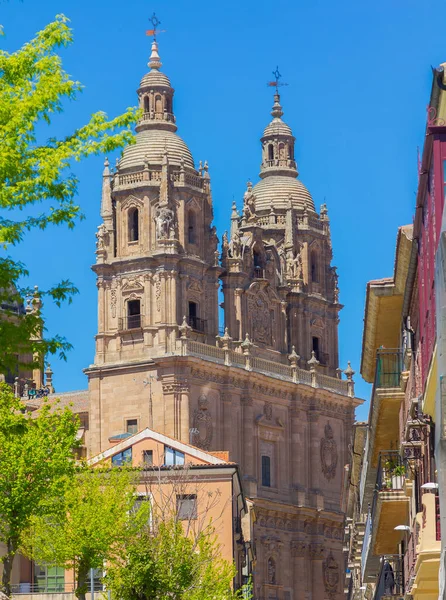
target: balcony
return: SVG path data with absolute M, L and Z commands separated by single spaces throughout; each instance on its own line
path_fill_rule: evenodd
M 381 557 L 380 564 L 380 570 L 373 600 L 379 600 L 387 598 L 402 598 L 404 595 L 404 583 L 403 576 L 402 559 L 400 555 L 385 555 Z
M 438 576 L 440 565 L 440 559 L 441 543 L 438 524 L 438 498 L 434 493 L 426 492 L 422 497 L 423 512 L 417 514 L 416 521 L 415 539 L 416 547 L 416 559 L 414 571 L 414 581 L 412 590 L 412 594 L 418 594 L 428 595 L 431 597 L 438 597 Z
M 406 465 L 398 452 L 392 451 L 380 452 L 379 458 L 374 496 L 366 527 L 362 559 L 362 569 L 364 581 L 375 581 L 379 565 L 379 557 L 384 555 L 393 554 L 398 549 L 398 545 L 401 539 L 400 531 L 395 531 L 396 526 L 407 523 L 409 514 L 409 498 L 406 494 L 405 489 Z
M 377 350 L 376 355 L 375 375 L 369 417 L 369 430 L 367 442 L 367 452 L 364 458 L 364 475 L 361 484 L 361 503 L 362 509 L 365 513 L 367 504 L 371 504 L 373 500 L 380 451 L 392 447 L 399 438 L 400 407 L 405 395 L 400 385 L 403 366 L 403 354 L 401 350 L 390 350 L 381 348 Z
M 255 266 L 253 272 L 253 277 L 256 279 L 264 279 L 265 277 L 265 271 L 262 267 L 258 266 Z
M 136 314 L 134 315 L 129 315 L 125 317 L 119 319 L 119 330 L 122 331 L 138 330 L 142 328 L 143 322 L 143 314 Z
M 201 333 L 205 333 L 206 331 L 206 327 L 207 321 L 198 317 L 190 315 L 187 318 L 187 324 L 191 327 L 193 331 Z

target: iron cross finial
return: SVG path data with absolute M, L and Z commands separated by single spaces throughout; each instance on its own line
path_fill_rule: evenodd
M 276 92 L 278 91 L 278 87 L 289 85 L 286 83 L 278 81 L 280 80 L 282 76 L 279 71 L 278 66 L 277 66 L 275 70 L 272 73 L 275 79 L 275 81 L 271 81 L 266 84 L 270 87 L 276 87 Z
M 152 35 L 154 39 L 155 42 L 156 40 L 156 34 L 161 33 L 165 30 L 161 30 L 157 28 L 161 23 L 161 21 L 159 20 L 154 12 L 151 18 L 149 18 L 149 22 L 151 22 L 153 27 L 154 28 L 146 31 L 146 35 Z

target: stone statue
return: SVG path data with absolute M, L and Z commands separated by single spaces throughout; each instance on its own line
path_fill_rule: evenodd
M 270 557 L 268 560 L 268 583 L 274 585 L 276 584 L 276 568 L 274 559 Z
M 293 260 L 293 277 L 296 279 L 302 279 L 303 277 L 303 265 L 301 253 L 296 253 L 296 255 Z
M 282 282 L 284 282 L 286 274 L 286 256 L 284 248 L 282 247 L 279 252 L 280 265 L 281 273 L 281 278 Z
M 255 219 L 255 197 L 252 191 L 252 184 L 249 180 L 247 184 L 247 189 L 244 195 L 244 216 L 247 221 L 251 221 Z
M 157 239 L 172 239 L 174 232 L 174 218 L 173 211 L 165 207 L 161 207 L 163 208 L 158 208 L 155 219 L 156 225 L 156 233 Z
M 242 244 L 240 232 L 236 230 L 229 244 L 229 255 L 233 258 L 241 258 Z
M 96 243 L 96 247 L 98 251 L 105 250 L 107 233 L 108 233 L 106 228 L 104 224 L 102 223 L 97 229 L 96 236 L 97 240 Z

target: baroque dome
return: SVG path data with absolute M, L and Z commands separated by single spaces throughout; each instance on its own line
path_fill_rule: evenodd
M 270 175 L 259 181 L 254 187 L 252 191 L 255 199 L 255 206 L 257 211 L 270 210 L 272 204 L 275 209 L 287 209 L 291 197 L 292 207 L 303 209 L 306 203 L 308 210 L 315 210 L 314 202 L 310 193 L 303 183 L 296 178 L 284 175 Z
M 140 88 L 143 88 L 153 86 L 161 86 L 172 87 L 169 78 L 163 73 L 157 70 L 153 69 L 142 77 L 140 84 Z
M 291 128 L 280 118 L 274 118 L 267 126 L 264 131 L 263 137 L 279 135 L 293 136 Z
M 190 151 L 186 143 L 175 133 L 168 130 L 148 129 L 139 132 L 136 136 L 136 143 L 126 146 L 119 164 L 119 169 L 128 169 L 138 167 L 142 168 L 147 161 L 151 165 L 161 165 L 165 150 L 167 150 L 168 159 L 170 164 L 179 166 L 182 159 L 185 167 L 194 168 L 194 162 Z

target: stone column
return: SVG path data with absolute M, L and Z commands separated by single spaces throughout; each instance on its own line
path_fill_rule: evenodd
M 309 477 L 308 486 L 313 490 L 318 488 L 320 479 L 319 479 L 321 470 L 320 457 L 320 439 L 318 422 L 320 413 L 313 411 L 308 412 L 309 430 L 309 470 L 308 468 Z
M 292 485 L 294 492 L 294 500 L 299 504 L 305 505 L 306 501 L 306 489 L 307 485 L 306 468 L 306 461 L 307 447 L 305 438 L 306 428 L 306 414 L 303 410 L 295 408 L 291 408 L 290 412 L 291 432 L 291 458 L 292 480 Z
M 232 412 L 233 408 L 232 403 L 232 395 L 226 391 L 221 393 L 222 412 L 223 422 L 223 431 L 222 433 L 223 445 L 222 449 L 229 451 L 230 455 L 230 460 L 234 460 L 234 450 L 232 445 L 233 439 L 232 416 Z
M 307 571 L 308 551 L 307 543 L 303 540 L 292 540 L 290 544 L 291 548 L 292 563 L 293 567 L 292 571 L 293 575 L 293 579 L 292 584 L 294 593 L 293 596 L 293 600 L 306 600 L 307 583 L 305 575 Z
M 230 333 L 234 339 L 242 339 L 243 334 L 242 327 L 243 324 L 242 319 L 242 313 L 241 298 L 243 290 L 241 288 L 237 288 L 234 290 L 235 308 L 235 320 L 234 327 L 235 331 Z M 237 320 L 238 322 L 238 329 L 237 326 Z
M 178 398 L 179 406 L 179 422 L 180 440 L 185 443 L 190 443 L 190 430 L 191 426 L 190 419 L 190 399 L 189 394 L 190 390 L 189 386 L 186 382 L 182 382 L 179 386 Z
M 324 558 L 324 548 L 323 544 L 317 543 L 313 543 L 310 547 L 311 573 L 312 579 L 312 586 L 311 591 L 313 599 L 322 599 L 326 597 L 323 580 L 323 571 L 322 567 Z
M 254 441 L 253 428 L 254 424 L 253 413 L 253 399 L 247 395 L 241 397 L 241 401 L 243 412 L 243 435 L 242 440 L 243 450 L 242 454 L 243 458 L 242 468 L 243 478 L 246 484 L 246 494 L 249 496 L 255 494 L 256 480 L 254 469 Z
M 98 297 L 98 333 L 103 333 L 105 330 L 107 320 L 105 315 L 106 307 L 106 282 L 102 279 L 97 279 Z

